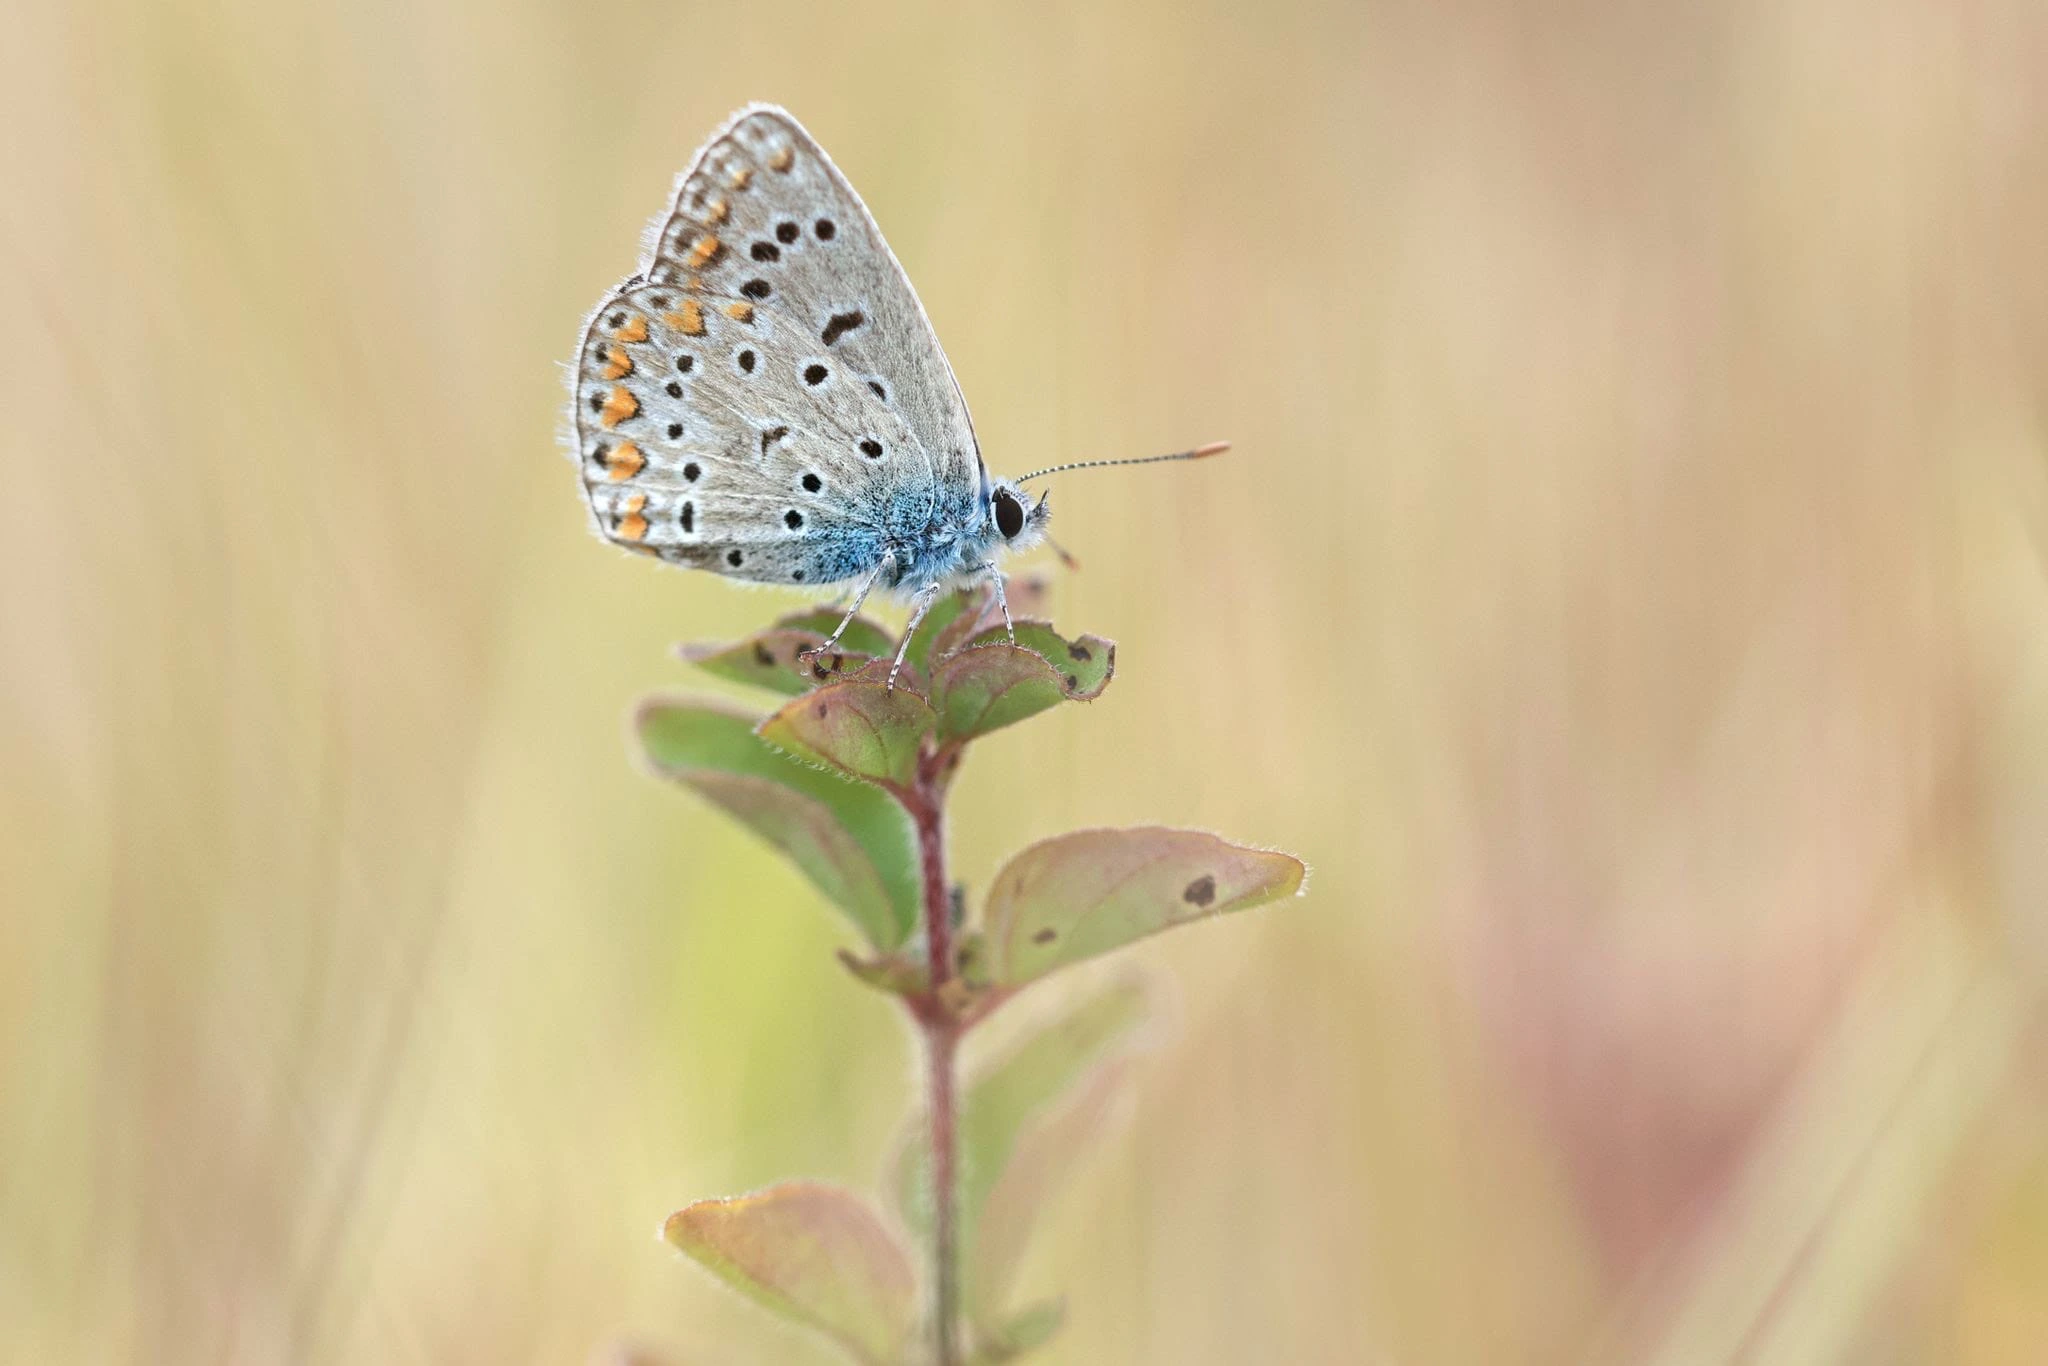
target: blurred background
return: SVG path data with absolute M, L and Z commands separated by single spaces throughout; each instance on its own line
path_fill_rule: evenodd
M 633 561 L 593 540 L 556 432 L 582 313 L 636 264 L 640 231 L 703 136 L 749 98 L 787 103 L 859 186 L 923 295 L 998 471 L 1233 439 L 1227 461 L 1060 480 L 1056 532 L 1087 564 L 1056 586 L 1055 617 L 1122 642 L 1107 697 L 980 745 L 957 795 L 956 866 L 976 886 L 1009 850 L 1077 824 L 1172 821 L 1300 851 L 1316 868 L 1310 897 L 1132 950 L 1172 991 L 1174 1029 L 1143 1066 L 1133 1106 L 1043 1229 L 1025 1288 L 1070 1294 L 1058 1363 L 2037 1362 L 2048 1359 L 2048 390 L 2048 11 L 2028 0 L 1284 4 L 780 5 L 76 0 L 13 8 L 0 58 L 0 375 L 8 476 L 0 544 L 0 1359 L 25 1362 L 536 1362 L 821 1363 L 832 1359 L 654 1241 L 671 1208 L 798 1174 L 872 1187 L 914 1078 L 908 1031 L 831 960 L 841 924 L 772 854 L 628 763 L 623 718 L 643 691 L 686 682 L 671 642 L 733 636 L 798 603 Z

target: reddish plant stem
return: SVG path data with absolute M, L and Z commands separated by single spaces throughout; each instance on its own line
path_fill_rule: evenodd
M 956 1331 L 959 1295 L 957 1257 L 955 1153 L 957 1138 L 954 1092 L 954 1054 L 959 1032 L 948 1025 L 927 1029 L 927 1044 L 934 1208 L 935 1307 L 935 1359 L 938 1366 L 958 1366 Z
M 912 1010 L 924 1035 L 927 1065 L 927 1099 L 933 1208 L 934 1306 L 935 1366 L 958 1366 L 957 1327 L 959 1316 L 957 1201 L 957 1109 L 955 1091 L 955 1056 L 962 1025 L 947 1002 L 946 988 L 953 974 L 952 900 L 946 876 L 943 817 L 943 790 L 937 764 L 921 764 L 916 785 L 903 801 L 914 821 L 919 846 L 923 879 L 923 915 L 931 990 Z

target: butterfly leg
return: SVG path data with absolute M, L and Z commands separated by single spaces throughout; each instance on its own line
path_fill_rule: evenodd
M 936 601 L 941 591 L 938 584 L 934 583 L 919 590 L 913 601 L 913 605 L 889 674 L 887 688 L 892 691 L 898 674 L 915 631 Z
M 853 619 L 857 614 L 873 586 L 894 561 L 893 554 L 889 554 L 861 584 L 840 622 L 821 646 L 799 650 L 798 655 L 799 660 L 820 657 L 834 650 Z
M 995 591 L 996 600 L 1002 614 L 1009 643 L 1015 644 L 1014 627 L 1005 592 L 1005 577 L 993 561 L 987 561 L 977 566 L 988 575 Z

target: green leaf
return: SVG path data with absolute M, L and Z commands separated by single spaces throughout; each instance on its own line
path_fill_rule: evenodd
M 993 1330 L 981 1333 L 973 1361 L 991 1364 L 1012 1361 L 1024 1356 L 1049 1342 L 1064 1324 L 1065 1305 L 1063 1300 L 1051 1300 L 1038 1303 L 1018 1313 Z
M 933 675 L 933 698 L 940 715 L 939 738 L 945 744 L 968 740 L 1016 723 L 1071 698 L 1086 700 L 1098 695 L 1107 682 L 1107 670 L 1091 680 L 1092 692 L 1078 693 L 1079 677 L 1055 667 L 1042 653 L 1022 645 L 1009 645 L 998 635 L 994 640 L 963 649 L 941 661 Z M 1113 661 L 1113 647 L 1090 636 L 1072 646 L 1099 663 Z
M 867 960 L 843 948 L 838 951 L 839 962 L 857 979 L 879 991 L 906 996 L 916 995 L 929 990 L 929 971 L 923 962 L 909 955 L 897 954 L 880 956 Z
M 866 617 L 855 616 L 842 634 L 838 646 L 850 654 L 884 657 L 892 655 L 897 640 L 888 631 Z M 774 625 L 775 629 L 803 632 L 815 636 L 820 644 L 837 627 L 843 615 L 843 609 L 821 607 L 795 612 L 778 619 Z
M 1057 705 L 1065 696 L 1061 677 L 1041 655 L 1021 647 L 992 643 L 959 652 L 943 660 L 933 673 L 933 701 L 939 713 L 938 735 L 942 743 L 957 743 L 1001 729 Z
M 679 648 L 683 659 L 718 677 L 788 695 L 801 695 L 826 679 L 858 671 L 875 657 L 867 653 L 836 649 L 827 655 L 798 659 L 799 652 L 817 648 L 825 637 L 816 631 L 776 627 L 728 645 L 686 645 Z
M 1042 657 L 1058 674 L 1064 698 L 1087 702 L 1101 695 L 1114 675 L 1116 643 L 1089 634 L 1069 642 L 1044 622 L 1019 621 L 1015 623 L 1016 645 Z M 1008 642 L 1008 634 L 1000 625 L 981 631 L 960 653 L 992 644 Z
M 905 657 L 906 663 L 927 671 L 933 658 L 943 653 L 938 647 L 940 640 L 964 621 L 970 627 L 978 620 L 986 604 L 992 602 L 992 591 L 984 587 L 967 587 L 944 595 L 937 599 L 912 636 Z
M 765 630 L 728 645 L 687 644 L 678 648 L 682 658 L 716 676 L 788 695 L 800 695 L 831 676 L 852 674 L 872 659 L 892 656 L 895 641 L 879 625 L 864 617 L 852 617 L 833 652 L 820 659 L 797 660 L 798 651 L 820 647 L 839 624 L 842 612 L 823 606 L 785 615 Z
M 936 714 L 923 697 L 901 685 L 890 692 L 882 682 L 865 678 L 824 685 L 788 703 L 761 724 L 758 734 L 772 745 L 854 777 L 896 788 L 908 787 L 914 777 L 922 741 L 936 726 Z
M 987 1192 L 978 1219 L 970 1259 L 963 1275 L 978 1322 L 1000 1313 L 1044 1208 L 1058 1195 L 1104 1131 L 1132 1067 L 1129 1058 L 1111 1060 L 1084 1078 L 1072 1096 L 1021 1129 L 1006 1166 Z
M 985 921 L 991 958 L 990 981 L 1015 987 L 1076 961 L 1104 954 L 1140 938 L 1177 925 L 1247 908 L 1300 892 L 1306 867 L 1290 855 L 1234 845 L 1203 832 L 1146 827 L 1075 832 L 1039 843 L 1018 854 L 996 876 L 988 893 Z
M 992 586 L 983 584 L 973 596 L 974 610 L 960 612 L 934 634 L 930 646 L 931 658 L 941 658 L 962 648 L 977 635 L 1001 624 L 1004 618 Z M 1006 581 L 1006 598 L 1011 618 L 1017 622 L 1042 619 L 1049 599 L 1049 580 L 1036 574 Z
M 979 991 L 991 986 L 986 973 L 987 965 L 987 951 L 984 934 L 977 928 L 963 928 L 956 938 L 955 961 L 960 978 L 969 988 Z
M 983 1327 L 995 1323 L 1034 1219 L 1099 1124 L 1122 1068 L 1116 1063 L 1147 1014 L 1146 993 L 1137 981 L 1124 981 L 1070 1007 L 977 1075 L 965 1089 L 958 1124 L 960 1171 L 957 1211 L 963 1249 L 963 1282 L 970 1314 Z M 893 1181 L 894 1199 L 907 1225 L 924 1241 L 930 1240 L 932 1209 L 928 1144 L 924 1143 L 924 1117 L 919 1114 L 902 1137 Z
M 916 1282 L 907 1254 L 862 1199 L 843 1189 L 818 1183 L 789 1182 L 746 1196 L 695 1203 L 669 1217 L 662 1232 L 670 1243 L 734 1287 L 780 1315 L 826 1333 L 861 1362 L 893 1365 L 901 1359 L 916 1322 Z
M 898 803 L 880 791 L 844 780 L 778 753 L 754 733 L 753 718 L 705 703 L 656 698 L 643 702 L 634 722 L 641 749 L 654 772 L 686 786 L 718 805 L 785 854 L 814 886 L 845 913 L 874 948 L 885 953 L 905 943 L 917 921 L 921 884 L 914 832 Z

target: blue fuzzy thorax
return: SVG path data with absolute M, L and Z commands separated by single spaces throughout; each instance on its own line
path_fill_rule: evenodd
M 883 586 L 908 594 L 953 579 L 990 560 L 1000 539 L 990 517 L 986 489 L 939 486 L 927 485 L 893 489 L 881 520 L 886 531 L 876 541 L 876 557 L 894 551 L 894 570 L 884 574 Z
M 1050 513 L 1044 498 L 1027 505 L 1014 484 L 989 478 L 984 470 L 978 487 L 948 487 L 927 479 L 889 489 L 879 497 L 867 500 L 856 524 L 821 527 L 814 533 L 813 552 L 818 571 L 813 582 L 863 581 L 881 567 L 875 586 L 906 597 L 968 577 L 993 564 L 998 550 L 1022 551 L 1041 540 Z M 1005 538 L 993 512 L 996 498 L 1012 500 L 1022 522 Z

